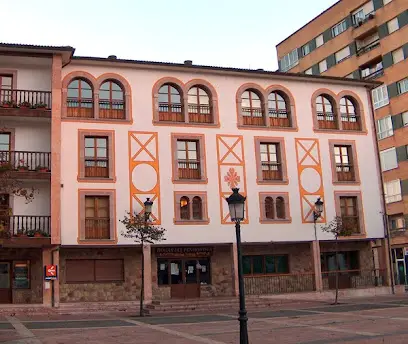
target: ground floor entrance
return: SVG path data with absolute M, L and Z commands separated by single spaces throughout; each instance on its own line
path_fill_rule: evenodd
M 393 248 L 392 251 L 392 260 L 394 267 L 394 275 L 395 283 L 398 285 L 408 285 L 408 248 L 400 247 L 402 248 Z
M 11 273 L 11 263 L 9 262 L 1 262 L 0 260 L 0 302 L 1 304 L 8 303 L 12 303 L 12 299 L 11 278 L 12 274 Z

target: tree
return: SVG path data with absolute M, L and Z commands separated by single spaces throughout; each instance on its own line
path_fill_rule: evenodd
M 120 222 L 124 224 L 126 229 L 122 234 L 125 238 L 130 238 L 140 245 L 142 253 L 141 270 L 141 277 L 140 303 L 140 316 L 143 317 L 144 315 L 143 303 L 144 301 L 144 278 L 145 280 L 144 271 L 144 244 L 153 244 L 167 239 L 164 238 L 165 233 L 165 229 L 161 227 L 154 225 L 149 222 L 149 218 L 147 213 L 143 214 L 139 214 L 135 212 L 132 215 L 129 211 Z
M 338 249 L 338 238 L 343 237 L 350 236 L 353 232 L 354 226 L 352 222 L 344 219 L 340 216 L 335 216 L 334 219 L 321 228 L 323 232 L 331 233 L 335 238 L 335 264 L 336 268 L 335 275 L 335 299 L 334 304 L 338 304 L 339 277 L 339 273 L 340 267 L 339 268 Z

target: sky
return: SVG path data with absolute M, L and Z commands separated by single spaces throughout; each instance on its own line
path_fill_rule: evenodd
M 168 62 L 181 62 L 192 59 L 194 64 L 231 67 L 272 70 L 277 70 L 276 45 L 338 0 L 164 0 L 10 0 L 0 0 L 2 17 L 0 21 L 0 42 L 47 45 L 69 45 L 75 47 L 75 56 L 92 56 L 105 57 L 116 54 L 118 58 Z

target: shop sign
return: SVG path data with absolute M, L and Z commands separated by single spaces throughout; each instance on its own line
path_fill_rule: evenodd
M 58 272 L 57 265 L 47 265 L 44 267 L 45 271 L 45 280 L 56 280 L 58 276 Z
M 156 256 L 159 257 L 208 257 L 212 255 L 213 251 L 213 247 L 164 247 L 160 248 L 156 248 Z

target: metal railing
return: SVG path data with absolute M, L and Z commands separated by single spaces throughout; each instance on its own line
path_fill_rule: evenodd
M 125 104 L 123 100 L 115 100 L 111 101 L 107 100 L 99 100 L 99 118 L 110 119 L 124 119 L 126 118 L 125 111 Z
M 180 160 L 180 159 L 177 161 L 178 165 L 178 173 L 179 179 L 200 179 L 201 177 L 200 161 L 184 160 Z
M 49 152 L 18 151 L 0 151 L 0 171 L 10 170 L 29 171 L 49 172 L 51 169 L 51 153 Z
M 326 112 L 317 112 L 317 117 L 319 129 L 337 129 L 338 126 L 337 125 L 336 115 L 334 113 Z
M 341 115 L 342 129 L 345 130 L 361 130 L 360 119 L 360 117 L 354 114 L 355 115 L 345 114 L 347 113 L 342 113 Z
M 161 102 L 160 104 L 159 102 L 159 121 L 181 122 L 184 122 L 184 117 L 182 109 L 182 104 L 178 103 L 174 103 L 170 104 L 165 102 Z
M 291 125 L 288 111 L 283 109 L 278 110 L 274 109 L 269 109 L 268 112 L 270 124 L 271 127 L 290 127 Z
M 2 227 L 4 231 L 9 233 L 12 237 L 26 236 L 31 237 L 38 236 L 49 237 L 51 233 L 51 228 L 50 224 L 51 218 L 50 216 L 22 215 L 13 215 L 8 217 L 0 217 L 0 227 Z
M 86 99 L 68 98 L 67 101 L 67 117 L 80 118 L 93 118 L 94 116 L 94 104 L 93 99 Z
M 262 163 L 261 161 L 262 172 L 262 176 L 263 180 L 281 180 L 282 178 L 281 168 L 281 164 L 277 162 L 267 162 L 263 161 Z
M 377 78 L 383 75 L 384 75 L 384 69 L 379 69 L 374 72 L 363 77 L 363 79 L 368 80 L 376 79 Z
M 7 108 L 23 108 L 46 109 L 51 109 L 52 100 L 51 96 L 51 92 L 47 91 L 28 90 L 12 89 L 0 89 L 0 107 Z
M 284 293 L 289 293 L 313 291 L 315 290 L 315 273 L 300 273 L 298 274 L 276 275 L 262 275 L 258 276 L 254 275 L 248 276 L 244 276 L 245 293 L 248 295 L 277 294 Z
M 339 289 L 358 288 L 364 288 L 384 286 L 386 285 L 386 271 L 382 269 L 373 269 L 371 270 L 342 270 L 338 271 L 338 281 Z M 331 290 L 336 288 L 336 271 L 332 271 L 328 272 L 322 272 L 323 289 L 327 290 L 327 289 Z
M 194 123 L 213 123 L 212 108 L 208 105 L 187 104 L 189 105 L 188 106 L 189 122 Z
M 380 40 L 378 39 L 357 50 L 356 55 L 359 56 L 363 55 L 363 54 L 372 50 L 376 48 L 380 45 Z
M 355 181 L 354 171 L 353 170 L 353 166 L 349 164 L 336 164 L 336 169 L 337 177 L 338 181 Z
M 246 125 L 264 126 L 265 124 L 262 108 L 246 107 L 242 107 L 243 124 Z

